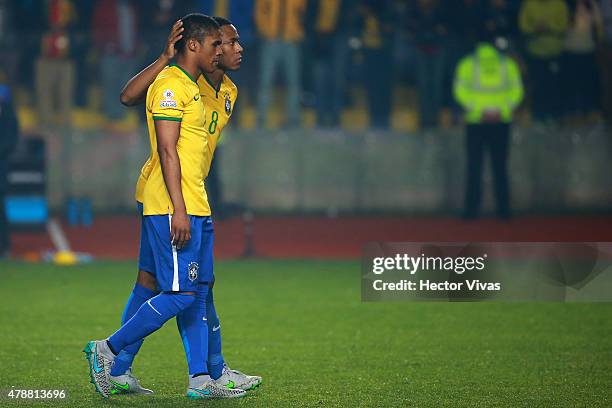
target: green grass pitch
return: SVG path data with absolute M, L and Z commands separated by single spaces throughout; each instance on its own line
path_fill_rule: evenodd
M 68 398 L 60 402 L 45 402 L 44 406 L 171 407 L 204 405 L 208 406 L 297 407 L 327 406 L 505 407 L 612 406 L 612 304 L 509 303 L 360 303 L 360 267 L 357 262 L 289 261 L 218 261 L 215 294 L 222 325 L 224 354 L 231 367 L 263 376 L 263 385 L 242 400 L 190 401 L 183 397 L 186 386 L 186 361 L 174 320 L 146 340 L 133 368 L 143 384 L 157 392 L 153 397 L 116 396 L 104 402 L 90 383 L 82 350 L 87 340 L 106 337 L 119 327 L 120 315 L 135 278 L 135 262 L 102 262 L 72 267 L 6 262 L 0 266 L 0 406 L 24 406 L 8 400 L 5 395 L 11 386 L 23 389 L 67 389 Z

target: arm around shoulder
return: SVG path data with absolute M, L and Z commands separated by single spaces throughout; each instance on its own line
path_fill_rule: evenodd
M 161 57 L 129 80 L 124 86 L 120 95 L 120 100 L 123 105 L 128 106 L 134 106 L 145 102 L 148 87 L 153 83 L 158 74 L 162 71 L 169 61 Z
M 165 49 L 159 58 L 150 65 L 129 80 L 122 89 L 120 96 L 121 103 L 126 106 L 132 106 L 140 104 L 145 101 L 148 87 L 152 84 L 157 76 L 170 62 L 176 53 L 174 46 L 182 37 L 183 28 L 181 20 L 178 20 L 173 26 L 169 35 Z

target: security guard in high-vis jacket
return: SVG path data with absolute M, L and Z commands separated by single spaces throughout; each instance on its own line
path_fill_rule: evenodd
M 510 198 L 507 165 L 509 147 L 510 127 L 513 117 L 513 113 L 523 98 L 523 87 L 520 72 L 516 63 L 489 43 L 479 43 L 473 53 L 463 58 L 457 65 L 454 82 L 454 96 L 465 112 L 467 148 L 467 178 L 464 217 L 468 219 L 478 218 L 480 211 L 482 188 L 482 171 L 485 151 L 489 152 L 494 179 L 497 214 L 502 220 L 511 217 L 509 205 Z

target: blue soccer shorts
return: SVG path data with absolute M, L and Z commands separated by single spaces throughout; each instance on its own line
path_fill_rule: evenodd
M 157 289 L 163 292 L 174 292 L 197 291 L 199 283 L 209 283 L 213 281 L 213 254 L 214 232 L 212 218 L 208 216 L 197 216 L 189 215 L 191 238 L 183 248 L 178 251 L 171 243 L 170 237 L 171 225 L 171 215 L 143 215 L 143 204 L 137 203 L 141 216 L 141 234 L 138 266 L 140 270 L 151 273 L 157 279 Z

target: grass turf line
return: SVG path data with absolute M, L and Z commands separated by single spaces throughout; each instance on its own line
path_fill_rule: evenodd
M 481 407 L 502 406 L 610 406 L 612 402 L 612 304 L 512 303 L 360 303 L 359 265 L 355 262 L 277 261 L 258 260 L 217 262 L 215 297 L 222 325 L 224 356 L 231 367 L 264 377 L 264 384 L 241 400 L 206 401 L 206 406 L 415 406 L 421 407 L 460 406 Z M 180 338 L 173 320 L 147 339 L 133 367 L 144 386 L 155 390 L 156 396 L 115 396 L 104 402 L 89 382 L 86 362 L 81 351 L 87 340 L 106 337 L 119 327 L 121 313 L 135 278 L 135 263 L 103 262 L 73 267 L 7 262 L 0 262 L 0 389 L 4 394 L 12 386 L 23 389 L 67 389 L 68 399 L 44 405 L 81 407 L 86 406 L 192 406 L 203 403 L 185 399 L 187 367 Z M 0 395 L 0 406 L 41 406 L 41 402 L 15 403 Z

